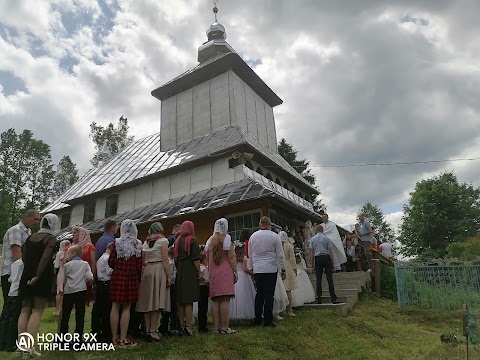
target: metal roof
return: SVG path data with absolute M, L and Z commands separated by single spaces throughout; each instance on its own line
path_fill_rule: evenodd
M 160 100 L 163 100 L 211 79 L 229 70 L 233 71 L 272 107 L 282 104 L 283 102 L 254 71 L 237 53 L 232 52 L 225 54 L 220 54 L 199 64 L 151 92 L 152 96 Z
M 179 145 L 171 150 L 161 151 L 160 146 L 160 132 L 134 142 L 128 146 L 102 167 L 90 170 L 68 190 L 41 212 L 45 213 L 66 207 L 65 203 L 69 203 L 76 199 L 115 188 L 128 183 L 147 177 L 157 175 L 166 170 L 211 156 L 220 154 L 239 145 L 245 144 L 250 146 L 271 161 L 282 170 L 286 172 L 310 188 L 314 192 L 318 191 L 310 184 L 278 154 L 259 142 L 252 136 L 246 133 L 237 126 L 227 127 L 207 135 Z
M 313 209 L 312 205 L 308 202 L 261 175 L 243 166 L 243 170 L 245 175 L 245 179 L 219 187 L 201 191 L 158 203 L 127 211 L 113 217 L 118 223 L 126 219 L 132 219 L 138 224 L 146 223 L 205 210 L 266 197 L 278 197 L 299 209 L 312 215 L 319 216 Z M 105 219 L 99 219 L 83 225 L 82 226 L 94 233 L 102 231 Z M 73 227 L 68 227 L 58 236 L 59 239 L 68 238 L 67 234 Z

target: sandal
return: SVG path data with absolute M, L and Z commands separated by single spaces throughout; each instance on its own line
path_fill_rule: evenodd
M 221 333 L 224 334 L 235 334 L 236 332 L 236 331 L 228 327 L 227 329 L 221 329 Z
M 156 342 L 160 342 L 162 339 L 155 331 L 151 331 L 150 333 L 149 331 L 149 337 L 152 341 Z
M 122 348 L 127 348 L 136 346 L 138 344 L 135 341 L 127 339 L 123 340 L 119 340 L 119 347 Z
M 182 329 L 185 335 L 188 336 L 193 336 L 193 333 L 191 329 L 191 326 L 188 326 L 186 325 L 182 327 Z

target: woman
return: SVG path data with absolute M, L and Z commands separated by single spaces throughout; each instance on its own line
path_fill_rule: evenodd
M 294 240 L 288 237 L 287 233 L 282 230 L 279 234 L 283 247 L 285 259 L 285 265 L 286 275 L 284 280 L 283 280 L 288 299 L 288 304 L 286 312 L 286 316 L 296 316 L 293 312 L 292 290 L 297 289 L 297 267 L 294 250 L 294 245 L 293 247 Z
M 229 327 L 230 312 L 230 299 L 235 296 L 235 284 L 238 278 L 237 271 L 237 263 L 233 244 L 228 233 L 228 222 L 224 217 L 215 222 L 213 235 L 208 239 L 205 249 L 208 263 L 209 275 L 210 296 L 212 303 L 211 309 L 215 332 L 225 334 L 234 334 L 236 331 Z
M 130 312 L 131 304 L 137 303 L 142 272 L 142 245 L 141 241 L 137 239 L 138 234 L 138 230 L 133 220 L 127 219 L 122 221 L 120 229 L 120 238 L 115 240 L 109 257 L 108 264 L 113 270 L 110 281 L 109 286 L 110 299 L 112 303 L 112 307 L 110 315 L 110 320 L 112 332 L 112 342 L 120 347 L 128 347 L 137 346 L 134 341 L 127 339 L 127 332 L 130 320 Z M 120 335 L 118 332 L 120 322 Z
M 176 263 L 177 274 L 176 275 L 176 284 L 179 324 L 184 335 L 193 336 L 191 328 L 193 308 L 193 303 L 199 301 L 199 280 L 201 276 L 200 267 L 200 250 L 197 239 L 195 237 L 194 224 L 190 221 L 186 221 L 182 223 L 180 230 L 180 235 L 176 238 L 174 248 L 174 259 Z
M 22 248 L 22 259 L 24 264 L 24 268 L 19 287 L 19 295 L 22 300 L 22 308 L 18 323 L 18 333 L 27 332 L 36 338 L 41 319 L 42 314 L 50 296 L 51 287 L 54 277 L 53 263 L 51 261 L 56 243 L 56 239 L 53 234 L 57 227 L 59 220 L 57 216 L 53 214 L 47 214 L 42 219 L 40 223 L 40 229 L 37 233 L 30 236 Z M 29 351 L 30 356 L 40 356 L 40 353 L 33 346 Z
M 96 250 L 94 245 L 91 240 L 90 236 L 90 232 L 86 229 L 81 227 L 72 227 L 72 244 L 64 249 L 65 253 L 72 246 L 77 245 L 83 247 L 83 254 L 81 259 L 87 262 L 90 266 L 91 270 L 94 275 L 96 274 Z M 92 297 L 92 284 L 87 284 L 87 295 L 86 302 L 87 306 L 88 306 Z
M 139 295 L 135 311 L 144 313 L 145 330 L 147 334 L 147 341 L 160 341 L 161 339 L 156 332 L 158 325 L 160 315 L 160 311 L 165 311 L 170 312 L 170 290 L 171 280 L 168 255 L 168 240 L 164 235 L 164 229 L 161 223 L 158 222 L 151 225 L 149 231 L 149 235 L 142 248 L 142 261 L 144 268 L 141 280 Z

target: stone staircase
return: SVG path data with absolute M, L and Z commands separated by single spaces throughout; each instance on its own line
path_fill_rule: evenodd
M 348 313 L 358 301 L 358 296 L 362 291 L 370 289 L 371 277 L 369 272 L 358 271 L 354 272 L 348 272 L 334 273 L 333 276 L 336 295 L 341 304 L 332 304 L 329 294 L 327 281 L 325 274 L 322 278 L 322 304 L 305 304 L 304 307 L 312 307 L 324 309 L 330 309 L 340 316 L 346 316 Z M 310 274 L 309 277 L 315 290 L 316 287 L 316 278 L 315 274 Z

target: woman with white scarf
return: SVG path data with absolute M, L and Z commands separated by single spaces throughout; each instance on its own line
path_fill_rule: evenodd
M 55 234 L 59 220 L 55 214 L 47 214 L 42 219 L 40 223 L 40 229 L 37 233 L 30 236 L 25 243 L 22 249 L 22 259 L 24 264 L 24 268 L 19 287 L 19 295 L 22 300 L 22 308 L 18 323 L 18 333 L 28 332 L 36 339 L 42 315 L 49 298 L 54 278 L 54 270 L 52 261 L 51 261 L 56 243 L 56 239 Z M 33 347 L 28 350 L 29 356 L 40 356 L 40 353 Z
M 127 332 L 130 319 L 130 307 L 137 302 L 142 273 L 142 245 L 141 241 L 137 239 L 138 234 L 138 230 L 133 220 L 127 219 L 121 222 L 120 233 L 120 238 L 115 240 L 109 257 L 108 264 L 113 270 L 109 285 L 110 299 L 112 303 L 110 318 L 112 333 L 112 342 L 119 347 L 131 347 L 137 345 L 134 341 L 127 338 Z M 120 334 L 117 333 L 120 322 Z M 121 317 L 119 315 L 121 309 Z

